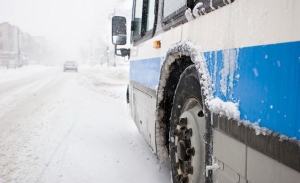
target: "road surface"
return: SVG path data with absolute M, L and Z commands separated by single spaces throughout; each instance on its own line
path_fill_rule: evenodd
M 47 183 L 57 182 L 66 183 L 91 183 L 95 182 L 138 183 L 165 183 L 170 182 L 170 175 L 169 162 L 159 163 L 147 144 L 137 130 L 131 118 L 129 109 L 125 102 L 125 93 L 128 80 L 128 65 L 117 67 L 93 67 L 85 66 L 79 67 L 79 72 L 63 72 L 61 67 L 30 66 L 26 68 L 6 70 L 0 68 L 0 183 L 12 182 Z

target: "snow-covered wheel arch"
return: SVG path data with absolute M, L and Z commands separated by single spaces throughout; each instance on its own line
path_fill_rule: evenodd
M 156 119 L 155 125 L 156 135 L 156 143 L 157 155 L 160 161 L 165 161 L 168 157 L 168 141 L 169 134 L 168 125 L 170 114 L 171 109 L 165 110 L 167 108 L 160 104 L 166 100 L 165 91 L 168 81 L 169 81 L 171 72 L 175 69 L 172 65 L 176 60 L 186 60 L 184 59 L 179 59 L 183 57 L 188 57 L 190 63 L 195 65 L 199 73 L 199 80 L 201 85 L 201 89 L 203 97 L 203 101 L 204 111 L 209 109 L 207 107 L 209 102 L 213 99 L 212 95 L 211 80 L 207 68 L 206 62 L 201 47 L 193 42 L 189 40 L 184 40 L 186 41 L 181 41 L 171 46 L 168 51 L 161 65 L 160 77 L 159 84 L 157 91 Z M 184 71 L 180 71 L 175 73 L 180 74 Z M 176 87 L 171 89 L 175 91 Z M 173 106 L 170 103 L 169 107 Z

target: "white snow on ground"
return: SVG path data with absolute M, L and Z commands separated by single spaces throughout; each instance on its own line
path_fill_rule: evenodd
M 132 120 L 125 98 L 126 86 L 128 82 L 128 65 L 113 67 L 97 67 L 81 66 L 78 73 L 74 72 L 63 73 L 61 67 L 31 67 L 13 70 L 0 70 L 0 103 L 2 107 L 0 111 L 0 183 L 13 182 L 43 182 L 47 183 L 58 182 L 85 182 L 113 182 L 148 183 L 170 182 L 170 171 L 168 162 L 159 163 L 155 155 L 150 150 L 146 142 L 139 133 Z
M 22 78 L 34 75 L 38 73 L 41 73 L 48 69 L 50 68 L 48 68 L 43 66 L 37 65 L 34 65 L 30 66 L 25 66 L 20 68 L 14 69 L 8 69 L 5 67 L 0 67 L 0 83 L 7 82 Z

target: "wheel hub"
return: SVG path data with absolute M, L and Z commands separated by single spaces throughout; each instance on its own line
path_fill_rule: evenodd
M 186 123 L 181 125 L 181 127 L 179 123 L 179 128 L 181 128 L 177 131 L 179 132 L 177 138 L 177 150 L 176 148 L 177 155 L 178 167 L 183 174 L 183 176 L 180 180 L 180 182 L 188 182 L 188 174 L 193 174 L 193 168 L 191 164 L 192 156 L 194 156 L 194 149 L 191 145 L 191 141 L 190 139 L 192 135 L 192 129 L 189 128 L 189 129 L 185 126 L 187 122 L 187 118 L 184 118 L 184 120 L 180 119 L 180 121 L 186 121 Z
M 173 164 L 173 167 L 177 173 L 176 179 L 181 183 L 198 182 L 198 180 L 204 180 L 202 175 L 204 171 L 203 167 L 204 159 L 204 149 L 200 147 L 204 144 L 204 141 L 202 136 L 204 133 L 204 124 L 202 120 L 205 120 L 202 115 L 198 115 L 199 113 L 203 113 L 201 108 L 199 104 L 197 106 L 197 101 L 193 100 L 189 100 L 183 109 L 183 112 L 177 122 L 176 127 L 171 133 L 172 136 L 175 137 L 175 146 L 171 147 L 171 151 L 175 152 L 175 162 L 177 162 Z

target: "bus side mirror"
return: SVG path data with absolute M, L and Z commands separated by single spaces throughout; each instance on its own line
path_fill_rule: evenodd
M 112 19 L 112 42 L 115 46 L 115 55 L 124 57 L 128 56 L 129 59 L 130 57 L 130 49 L 124 48 L 117 48 L 117 45 L 125 45 L 127 41 L 127 36 L 126 29 L 127 31 L 126 22 L 126 18 L 124 17 L 118 16 L 114 16 Z
M 126 24 L 126 18 L 124 17 L 118 16 L 114 16 L 112 19 L 112 43 L 115 45 L 125 45 L 127 41 Z

